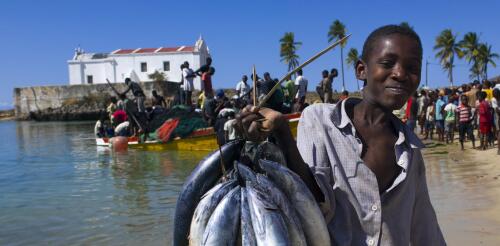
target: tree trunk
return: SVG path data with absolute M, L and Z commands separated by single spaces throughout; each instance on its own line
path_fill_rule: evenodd
M 342 78 L 342 91 L 346 90 L 345 89 L 344 71 L 343 62 L 343 47 L 341 47 L 341 62 Z
M 453 57 L 454 59 L 453 54 L 450 58 L 450 64 L 449 73 L 450 83 L 453 88 L 453 64 L 454 60 Z

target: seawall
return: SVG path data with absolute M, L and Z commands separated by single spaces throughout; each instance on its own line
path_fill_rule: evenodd
M 32 87 L 15 88 L 13 97 L 15 116 L 17 120 L 58 120 L 62 121 L 71 120 L 93 120 L 98 119 L 100 115 L 105 115 L 107 106 L 111 97 L 116 95 L 108 84 L 86 84 L 82 85 L 41 86 Z M 152 90 L 156 90 L 160 95 L 164 96 L 167 101 L 172 101 L 178 92 L 179 84 L 174 82 L 144 82 L 140 84 L 145 93 L 147 98 L 146 103 L 151 100 L 152 94 Z M 120 92 L 124 92 L 128 87 L 123 83 L 112 84 Z M 127 97 L 133 98 L 132 92 L 128 92 Z

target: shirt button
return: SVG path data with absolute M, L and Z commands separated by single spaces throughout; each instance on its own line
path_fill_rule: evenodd
M 378 208 L 378 206 L 376 205 L 372 205 L 371 209 L 374 211 L 376 211 Z
M 368 244 L 371 245 L 375 244 L 374 243 L 374 241 L 375 240 L 372 239 L 368 240 Z

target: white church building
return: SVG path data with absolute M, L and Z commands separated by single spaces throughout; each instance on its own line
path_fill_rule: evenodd
M 206 58 L 210 56 L 209 50 L 204 40 L 200 37 L 193 46 L 165 47 L 151 48 L 119 49 L 109 53 L 87 53 L 80 49 L 76 49 L 73 59 L 68 61 L 69 73 L 69 84 L 89 84 L 106 83 L 106 78 L 113 83 L 124 82 L 125 78 L 129 77 L 134 81 L 140 82 L 151 81 L 148 76 L 156 71 L 164 73 L 167 81 L 180 82 L 182 74 L 180 67 L 185 61 L 189 62 L 191 68 L 194 70 L 205 64 Z M 195 84 L 195 88 L 200 89 L 200 80 L 196 77 Z

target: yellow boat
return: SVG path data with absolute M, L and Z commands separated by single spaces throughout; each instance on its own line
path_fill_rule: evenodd
M 161 150 L 178 150 L 201 151 L 212 151 L 218 149 L 218 146 L 215 133 L 213 128 L 206 128 L 195 131 L 189 137 L 183 138 L 179 138 L 168 141 L 169 142 L 153 141 L 139 142 L 137 137 L 129 137 L 128 142 L 129 148 L 160 151 Z M 296 137 L 298 122 L 299 122 L 300 114 L 291 114 L 287 115 L 290 128 L 294 137 Z M 99 146 L 109 146 L 109 138 L 96 138 L 96 144 Z

